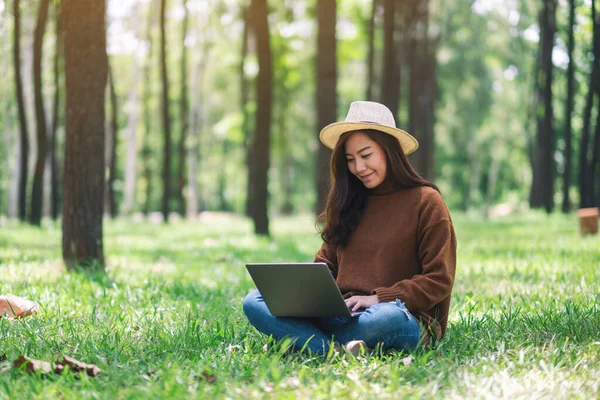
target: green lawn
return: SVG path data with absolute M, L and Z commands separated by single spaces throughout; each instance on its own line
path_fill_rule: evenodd
M 22 354 L 49 361 L 68 355 L 99 366 L 103 371 L 96 379 L 69 373 L 40 378 L 15 369 L 0 375 L 0 398 L 145 398 L 387 398 L 415 397 L 439 398 L 599 398 L 600 389 L 600 236 L 580 238 L 575 216 L 528 214 L 494 222 L 454 214 L 458 243 L 458 266 L 447 338 L 434 349 L 415 351 L 412 363 L 405 363 L 404 355 L 395 353 L 351 361 L 340 357 L 325 360 L 304 354 L 282 355 L 282 351 L 262 352 L 265 338 L 248 325 L 241 310 L 241 300 L 253 286 L 244 266 L 245 262 L 272 261 L 311 261 L 320 243 L 310 216 L 272 221 L 273 241 L 253 236 L 249 221 L 236 217 L 221 217 L 201 222 L 180 222 L 167 225 L 121 221 L 105 223 L 105 252 L 109 266 L 107 275 L 64 272 L 61 261 L 60 226 L 47 223 L 41 230 L 13 223 L 0 227 L 0 294 L 11 293 L 37 301 L 41 306 L 38 315 L 15 321 L 0 319 L 0 356 L 5 352 L 9 362 Z

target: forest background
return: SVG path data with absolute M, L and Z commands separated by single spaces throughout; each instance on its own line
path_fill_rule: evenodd
M 321 211 L 327 191 L 329 151 L 318 142 L 318 131 L 328 123 L 343 119 L 351 101 L 368 99 L 383 102 L 394 112 L 398 126 L 415 135 L 421 147 L 410 159 L 422 175 L 438 184 L 450 209 L 483 213 L 509 212 L 531 208 L 571 210 L 600 205 L 600 21 L 591 0 L 423 0 L 272 1 L 206 0 L 126 0 L 106 2 L 106 18 L 87 28 L 105 53 L 106 65 L 99 61 L 94 76 L 79 70 L 79 78 L 69 81 L 68 50 L 81 59 L 89 47 L 69 40 L 69 28 L 79 16 L 68 6 L 70 0 L 0 1 L 0 62 L 5 78 L 0 81 L 0 214 L 39 225 L 44 215 L 56 219 L 74 209 L 74 201 L 98 214 L 159 216 L 166 221 L 176 213 L 193 218 L 203 211 L 228 211 L 251 216 L 257 233 L 269 233 L 268 216 Z M 101 145 L 69 144 L 69 94 L 81 90 L 90 79 L 106 88 L 95 100 L 104 112 L 91 128 Z M 86 166 L 93 163 L 103 178 L 94 186 L 100 191 L 84 200 L 63 199 L 64 190 L 84 191 L 96 172 Z M 68 153 L 77 154 L 86 162 L 67 169 Z M 86 138 L 89 128 L 71 130 L 71 137 Z M 91 157 L 100 150 L 105 157 Z

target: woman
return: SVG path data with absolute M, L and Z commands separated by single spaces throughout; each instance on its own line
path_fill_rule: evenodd
M 331 159 L 332 185 L 324 212 L 319 218 L 323 243 L 314 261 L 327 263 L 351 311 L 365 310 L 356 318 L 276 318 L 270 314 L 258 291 L 251 292 L 244 301 L 243 308 L 250 322 L 260 331 L 277 339 L 292 338 L 296 350 L 305 347 L 318 354 L 326 354 L 332 340 L 338 348 L 343 345 L 352 354 L 369 350 L 378 344 L 384 349 L 408 350 L 434 339 L 441 339 L 445 333 L 456 264 L 456 239 L 450 215 L 436 186 L 420 177 L 411 166 L 405 155 L 417 150 L 418 143 L 412 136 L 396 127 L 392 113 L 383 104 L 360 101 L 352 103 L 346 120 L 326 126 L 320 133 L 320 140 L 333 151 Z

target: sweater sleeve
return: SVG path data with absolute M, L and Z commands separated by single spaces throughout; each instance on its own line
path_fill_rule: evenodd
M 337 278 L 338 266 L 337 254 L 337 250 L 335 246 L 330 245 L 325 242 L 323 242 L 320 250 L 316 253 L 315 257 L 314 262 L 322 262 L 326 264 L 331 272 L 334 278 Z
M 404 302 L 409 310 L 415 312 L 421 312 L 429 310 L 449 296 L 453 287 L 456 264 L 456 238 L 451 219 L 446 207 L 438 193 L 435 198 L 431 199 L 421 212 L 417 234 L 417 253 L 422 269 L 422 273 L 416 275 L 411 278 L 400 281 L 390 287 L 382 287 L 374 289 L 372 293 L 377 294 L 380 302 L 392 301 L 397 298 Z

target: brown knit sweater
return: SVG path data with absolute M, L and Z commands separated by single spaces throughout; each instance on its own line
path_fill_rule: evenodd
M 348 243 L 344 248 L 336 248 L 324 243 L 316 255 L 315 262 L 323 262 L 327 264 L 344 296 L 377 294 L 379 302 L 388 302 L 400 299 L 412 314 L 420 320 L 427 329 L 425 343 L 431 336 L 439 340 L 445 335 L 452 288 L 454 283 L 456 260 L 456 239 L 450 215 L 440 193 L 429 187 L 417 187 L 401 189 L 393 189 L 385 182 L 370 192 L 366 209 Z

